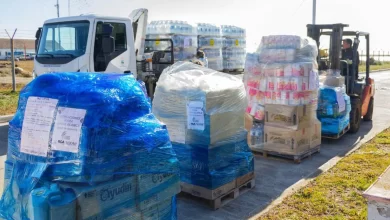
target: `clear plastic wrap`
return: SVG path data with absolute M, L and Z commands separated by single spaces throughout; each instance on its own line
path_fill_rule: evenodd
M 211 70 L 222 71 L 223 69 L 223 62 L 222 58 L 218 58 L 220 59 L 214 59 L 208 60 L 208 68 L 213 69 Z
M 197 35 L 197 29 L 185 21 L 160 20 L 162 21 L 153 21 L 149 24 L 147 28 L 147 32 L 150 34 L 166 34 L 185 35 Z
M 203 49 L 204 48 L 222 48 L 223 44 L 223 41 L 221 37 L 215 37 L 205 36 L 202 36 L 198 37 L 198 42 L 199 48 Z
M 222 25 L 221 28 L 222 32 L 222 36 L 227 37 L 246 37 L 246 30 L 242 28 L 230 25 Z
M 146 47 L 152 50 L 170 50 L 170 43 L 166 41 L 159 41 L 158 39 L 168 39 L 172 39 L 173 42 L 174 58 L 175 61 L 182 61 L 194 59 L 196 57 L 198 45 L 197 32 L 195 27 L 183 21 L 153 21 L 148 25 L 147 34 L 147 39 L 156 39 L 158 41 L 152 41 L 144 43 Z M 163 59 L 170 62 L 170 54 L 166 52 L 166 55 Z
M 245 65 L 245 60 L 225 60 L 224 58 L 223 63 L 223 69 L 226 70 L 240 69 L 244 69 Z
M 166 124 L 176 153 L 180 162 L 181 181 L 193 185 L 210 189 L 214 189 L 227 183 L 253 170 L 253 157 L 246 142 L 247 133 L 244 127 L 244 117 L 243 113 L 247 104 L 244 84 L 236 77 L 189 63 L 179 62 L 164 70 L 157 85 L 153 105 L 153 112 L 159 120 Z
M 304 40 L 301 37 L 292 35 L 272 35 L 270 36 L 263 36 L 261 42 L 261 47 L 264 48 L 271 48 L 275 49 L 280 48 L 280 49 L 284 48 L 299 49 L 301 48 Z
M 221 36 L 221 27 L 212 24 L 202 23 L 198 23 L 197 26 L 197 34 L 200 36 Z
M 309 38 L 301 38 L 298 36 L 288 36 L 284 38 L 285 36 L 267 36 L 263 38 L 262 42 L 256 52 L 260 55 L 259 61 L 262 63 L 268 63 L 281 62 L 285 63 L 292 62 L 315 62 L 318 55 L 318 49 L 316 43 L 313 39 Z M 280 37 L 278 41 L 271 41 L 271 44 L 269 38 L 277 38 Z M 295 43 L 295 38 L 299 39 Z
M 208 60 L 218 59 L 222 59 L 222 49 L 219 48 L 219 49 L 210 48 L 207 48 L 203 49 L 203 50 Z
M 179 192 L 178 171 L 178 161 L 171 145 L 166 126 L 160 123 L 151 112 L 151 107 L 140 84 L 131 75 L 84 73 L 54 73 L 40 76 L 25 87 L 20 94 L 18 109 L 13 119 L 10 123 L 5 188 L 0 205 L 0 216 L 6 219 L 53 219 L 50 215 L 61 216 L 65 219 L 72 219 L 80 214 L 80 206 L 93 206 L 97 219 L 122 219 L 116 214 L 131 212 L 141 214 L 173 197 Z M 139 188 L 148 187 L 148 182 L 134 181 L 144 175 L 152 178 L 156 175 L 169 176 L 173 179 L 169 184 L 157 184 L 143 191 L 135 190 Z M 83 190 L 99 191 L 99 186 L 111 184 L 111 189 L 105 188 L 100 190 L 101 196 L 93 201 L 80 202 L 81 197 L 96 197 L 96 194 L 83 194 Z M 132 192 L 136 193 L 124 200 L 118 195 Z M 174 187 L 168 193 L 155 199 L 162 191 L 166 191 L 169 187 Z M 150 200 L 149 205 L 141 208 L 137 205 Z M 153 215 L 159 214 L 157 209 L 147 212 Z M 106 204 L 107 196 L 113 199 Z M 171 207 L 177 207 L 172 202 Z
M 279 35 L 281 36 L 269 36 L 263 37 L 260 45 L 255 53 L 248 53 L 246 57 L 244 78 L 243 78 L 247 93 L 248 103 L 246 113 L 253 117 L 253 125 L 248 127 L 251 131 L 251 149 L 264 150 L 286 154 L 296 155 L 308 150 L 312 147 L 319 146 L 318 141 L 310 145 L 310 134 L 302 135 L 307 129 L 308 131 L 319 124 L 316 115 L 318 100 L 319 77 L 318 70 L 318 66 L 316 61 L 317 49 L 315 42 L 311 39 L 302 38 L 297 36 Z M 309 143 L 304 146 L 289 146 L 288 141 L 297 140 L 305 136 L 301 141 Z M 277 144 L 279 136 L 280 142 L 285 144 Z M 272 133 L 273 138 L 269 138 Z M 321 136 L 321 130 L 318 135 Z
M 223 58 L 225 59 L 240 60 L 245 61 L 245 57 L 246 53 L 245 49 L 241 48 L 225 48 L 222 50 Z
M 246 39 L 244 38 L 235 38 L 223 37 L 223 47 L 226 48 L 246 48 Z
M 197 36 L 195 35 L 172 35 L 154 34 L 150 34 L 145 38 L 150 39 L 172 39 L 174 48 L 197 48 L 198 46 Z M 157 50 L 165 50 L 169 48 L 170 44 L 169 42 L 165 41 L 148 41 L 145 43 L 146 47 L 150 47 Z
M 246 49 L 246 36 L 245 29 L 233 26 L 222 26 L 223 36 L 223 69 L 226 71 L 235 71 L 244 69 L 246 52 L 245 47 Z

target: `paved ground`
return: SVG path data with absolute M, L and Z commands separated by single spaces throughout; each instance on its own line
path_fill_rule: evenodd
M 245 194 L 217 211 L 212 211 L 206 206 L 204 202 L 196 201 L 187 197 L 179 197 L 178 202 L 178 215 L 179 219 L 193 220 L 218 219 L 245 219 L 254 215 L 260 212 L 292 185 L 316 171 L 325 163 L 335 156 L 343 156 L 354 147 L 356 143 L 363 139 L 368 139 L 390 126 L 390 99 L 388 98 L 390 93 L 390 71 L 371 74 L 376 81 L 375 109 L 373 122 L 367 123 L 363 123 L 359 132 L 353 135 L 348 134 L 338 141 L 323 141 L 321 148 L 321 153 L 314 155 L 312 158 L 305 160 L 300 164 L 295 164 L 285 160 L 271 159 L 265 159 L 262 157 L 257 157 L 255 161 L 256 181 L 256 186 L 252 191 Z
M 300 164 L 295 164 L 285 160 L 273 159 L 265 159 L 261 157 L 256 157 L 255 163 L 256 177 L 256 187 L 251 191 L 243 195 L 219 210 L 215 211 L 211 211 L 203 202 L 186 197 L 180 196 L 178 200 L 178 215 L 179 219 L 194 219 L 198 220 L 215 219 L 245 219 L 260 212 L 292 185 L 316 171 L 325 163 L 336 156 L 343 156 L 350 150 L 361 140 L 366 140 L 390 126 L 390 100 L 388 97 L 390 90 L 390 71 L 372 74 L 376 82 L 375 110 L 373 123 L 363 123 L 360 132 L 356 134 L 344 136 L 341 140 L 335 141 L 324 141 L 321 147 L 321 153 L 313 156 L 312 158 L 305 160 Z M 7 146 L 7 132 L 8 128 L 7 124 L 0 124 L 0 155 L 5 155 Z M 3 164 L 1 161 L 5 157 L 0 157 L 0 179 L 1 178 Z M 0 180 L 0 191 L 1 187 L 3 181 Z

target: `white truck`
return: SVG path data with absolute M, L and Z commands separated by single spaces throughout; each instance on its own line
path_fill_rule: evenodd
M 148 54 L 144 55 L 145 41 L 157 41 L 153 40 L 145 39 L 146 33 L 148 14 L 148 9 L 137 9 L 130 14 L 128 18 L 101 16 L 92 14 L 69 17 L 64 17 L 52 19 L 45 21 L 43 27 L 38 29 L 36 33 L 36 54 L 33 73 L 34 77 L 50 72 L 94 72 L 117 73 L 131 73 L 137 78 L 147 82 L 147 87 L 150 87 L 156 80 L 152 67 L 151 62 L 167 66 L 173 64 L 173 49 L 170 51 L 158 51 L 161 53 L 152 52 Z M 171 53 L 171 58 L 169 61 L 161 62 L 160 58 L 164 57 L 165 53 Z M 173 42 L 169 39 L 159 39 L 159 41 L 164 40 L 171 42 L 171 48 L 173 48 Z M 162 67 L 153 67 L 161 72 Z M 153 89 L 152 85 L 148 90 Z

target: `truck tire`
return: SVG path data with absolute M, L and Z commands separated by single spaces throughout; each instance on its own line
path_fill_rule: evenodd
M 360 98 L 352 98 L 351 96 L 351 109 L 352 109 L 350 113 L 350 128 L 349 132 L 351 133 L 355 133 L 359 131 L 360 127 L 361 119 L 361 102 Z
M 368 109 L 366 115 L 363 117 L 364 121 L 372 121 L 373 114 L 374 108 L 374 99 L 375 98 L 371 97 L 368 107 Z

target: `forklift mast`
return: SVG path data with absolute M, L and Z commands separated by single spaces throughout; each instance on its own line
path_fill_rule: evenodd
M 317 45 L 318 49 L 319 48 L 320 42 L 320 38 L 324 30 L 330 30 L 331 32 L 330 40 L 331 44 L 329 51 L 330 69 L 335 70 L 340 70 L 341 46 L 344 28 L 349 26 L 350 25 L 342 24 L 318 25 L 313 25 L 309 24 L 308 26 L 307 24 L 307 35 L 316 41 Z M 318 59 L 320 58 L 319 56 Z

